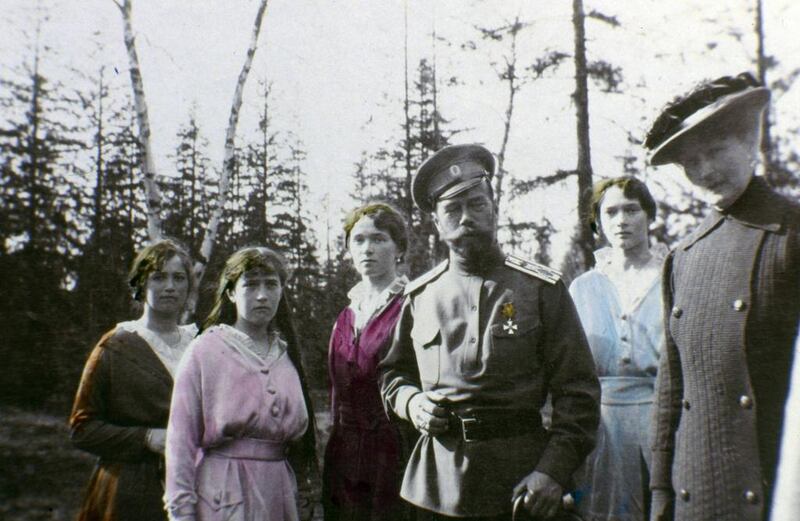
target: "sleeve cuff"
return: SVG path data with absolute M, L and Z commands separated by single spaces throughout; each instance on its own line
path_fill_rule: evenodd
M 536 470 L 548 475 L 561 485 L 565 491 L 571 489 L 571 479 L 573 472 L 577 469 L 580 464 L 577 457 L 571 451 L 563 450 L 558 450 L 552 447 L 547 447 L 536 465 Z
M 418 388 L 413 386 L 404 386 L 397 391 L 395 403 L 395 413 L 401 418 L 407 421 L 411 421 L 408 409 L 409 401 L 422 391 Z
M 672 465 L 672 451 L 653 450 L 652 455 L 650 475 L 650 486 L 651 490 L 660 489 L 672 489 L 671 469 Z

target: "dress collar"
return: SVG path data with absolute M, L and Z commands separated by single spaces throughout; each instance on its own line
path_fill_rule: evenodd
M 395 278 L 389 286 L 381 292 L 377 300 L 383 304 L 389 301 L 395 294 L 402 293 L 409 280 L 404 274 Z M 350 307 L 357 309 L 368 300 L 367 289 L 368 286 L 365 281 L 361 281 L 350 290 L 347 295 L 350 300 Z
M 352 311 L 354 315 L 354 321 L 353 326 L 356 331 L 360 331 L 372 317 L 383 311 L 396 294 L 402 294 L 407 283 L 408 279 L 404 274 L 395 278 L 393 282 L 374 299 L 370 299 L 367 293 L 367 285 L 363 280 L 353 287 L 348 294 L 350 301 L 349 307 Z
M 605 247 L 595 250 L 594 255 L 596 263 L 595 269 L 604 274 L 604 275 L 608 275 L 608 270 L 612 262 L 613 250 L 611 247 Z M 649 263 L 654 263 L 661 264 L 668 253 L 668 249 L 664 244 L 654 241 L 653 241 L 649 249 L 649 251 L 652 257 Z
M 777 232 L 781 229 L 785 215 L 785 203 L 769 187 L 762 176 L 754 176 L 745 190 L 739 198 L 726 209 L 719 209 L 713 206 L 706 218 L 685 240 L 681 245 L 682 249 L 686 250 L 709 233 L 724 219 L 730 219 L 749 227 L 762 229 L 766 231 Z
M 123 330 L 134 333 L 143 339 L 150 347 L 157 356 L 169 373 L 174 376 L 175 371 L 180 360 L 188 345 L 198 332 L 197 327 L 193 324 L 178 326 L 178 330 L 180 335 L 178 342 L 174 345 L 170 345 L 164 341 L 160 336 L 153 331 L 147 328 L 143 320 L 141 318 L 137 320 L 122 322 L 117 324 L 117 328 Z

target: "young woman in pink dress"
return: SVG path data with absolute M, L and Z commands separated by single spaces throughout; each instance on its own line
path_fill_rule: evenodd
M 332 332 L 329 348 L 329 369 L 331 389 L 332 434 L 325 453 L 323 480 L 323 503 L 326 521 L 361 521 L 402 519 L 406 510 L 398 496 L 402 469 L 402 441 L 397 425 L 392 423 L 384 410 L 380 399 L 377 366 L 390 342 L 403 303 L 403 290 L 408 278 L 398 273 L 398 266 L 402 263 L 408 244 L 406 224 L 397 210 L 383 203 L 371 203 L 353 210 L 346 218 L 344 227 L 347 249 L 362 280 L 349 292 L 350 303 L 339 315 Z
M 301 365 L 297 343 L 284 291 L 288 271 L 282 258 L 269 248 L 249 247 L 236 252 L 227 260 L 220 279 L 214 306 L 204 325 L 205 332 L 191 344 L 178 369 L 166 439 L 166 507 L 172 520 L 192 520 L 293 521 L 310 517 L 311 510 L 299 492 L 307 491 L 315 466 L 313 415 Z M 229 316 L 232 326 L 224 323 Z

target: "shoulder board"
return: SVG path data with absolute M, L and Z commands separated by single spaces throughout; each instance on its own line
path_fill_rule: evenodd
M 448 269 L 448 261 L 446 260 L 435 267 L 412 281 L 405 285 L 404 295 L 408 295 L 423 287 L 437 278 Z
M 508 267 L 532 276 L 540 279 L 553 285 L 560 280 L 561 276 L 560 272 L 544 265 L 530 261 L 511 255 L 507 255 L 505 259 L 505 265 Z

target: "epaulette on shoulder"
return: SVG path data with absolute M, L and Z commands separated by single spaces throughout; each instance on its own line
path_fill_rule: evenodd
M 553 285 L 560 280 L 562 274 L 558 271 L 547 266 L 520 258 L 513 255 L 506 255 L 505 264 L 508 267 L 543 280 Z
M 404 295 L 408 295 L 423 287 L 437 278 L 448 269 L 448 261 L 446 260 L 441 263 L 427 272 L 406 284 L 404 291 Z

